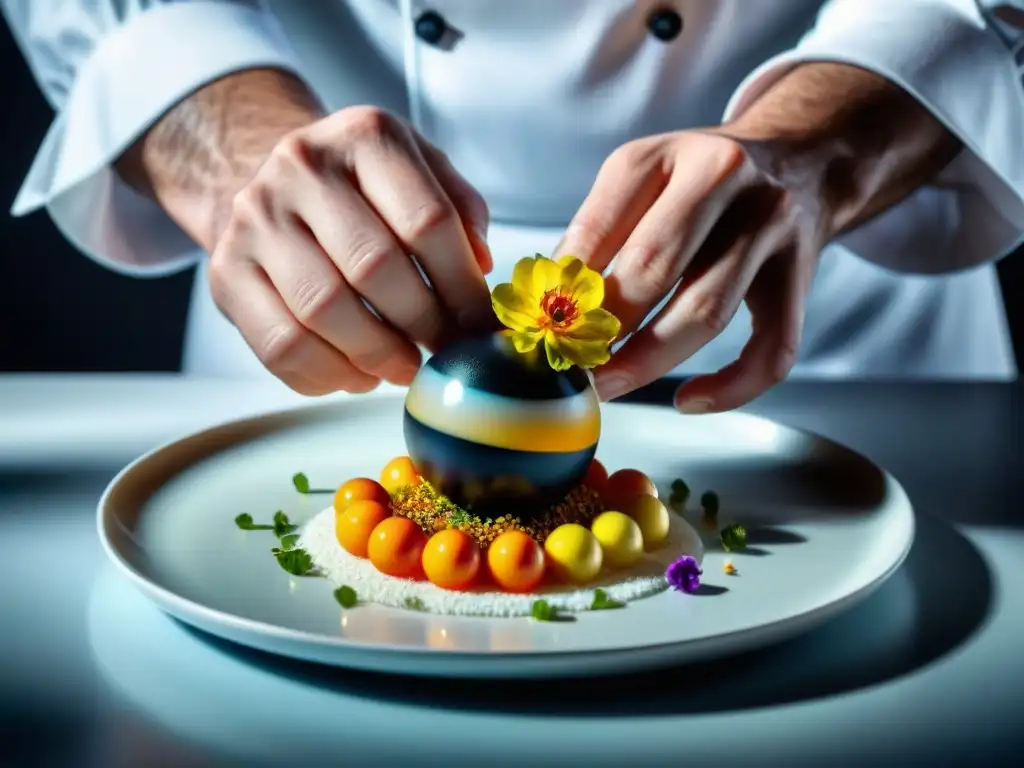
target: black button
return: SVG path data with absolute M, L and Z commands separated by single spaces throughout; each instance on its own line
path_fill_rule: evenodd
M 415 22 L 415 34 L 422 40 L 431 45 L 436 45 L 441 42 L 444 37 L 447 30 L 447 25 L 443 17 L 435 11 L 427 11 L 420 15 Z
M 683 27 L 683 22 L 681 16 L 675 10 L 662 9 L 652 13 L 648 19 L 648 28 L 652 35 L 665 42 L 671 41 L 679 35 Z

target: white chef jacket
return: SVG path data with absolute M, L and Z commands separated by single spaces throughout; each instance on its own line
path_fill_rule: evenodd
M 932 184 L 827 247 L 808 303 L 804 340 L 793 376 L 1010 379 L 1017 374 L 993 262 L 1016 248 L 1024 231 L 1024 24 L 1014 25 L 1012 14 L 1024 9 L 1024 0 L 406 0 L 325 0 L 319 2 L 220 0 L 2 0 L 6 18 L 56 116 L 14 204 L 15 215 L 45 207 L 60 230 L 84 253 L 112 269 L 141 277 L 162 275 L 199 263 L 187 335 L 184 369 L 195 374 L 269 376 L 210 300 L 202 253 L 159 208 L 127 187 L 110 168 L 113 160 L 177 101 L 219 76 L 247 68 L 277 66 L 303 77 L 332 108 L 373 103 L 404 116 L 445 152 L 488 201 L 493 219 L 489 238 L 497 264 L 491 282 L 507 280 L 516 258 L 552 249 L 608 154 L 625 141 L 654 133 L 716 124 L 746 108 L 757 95 L 799 62 L 827 60 L 851 63 L 876 72 L 907 89 L 962 141 L 964 149 Z M 678 369 L 679 373 L 713 371 L 735 359 L 749 334 L 749 316 L 743 309 L 723 334 Z M 655 35 L 649 18 L 658 12 L 675 14 L 682 30 L 669 40 Z M 422 16 L 437 13 L 445 39 L 423 34 Z

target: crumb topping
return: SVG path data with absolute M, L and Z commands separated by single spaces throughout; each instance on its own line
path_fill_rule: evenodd
M 598 492 L 586 486 L 579 486 L 571 491 L 563 501 L 524 523 L 519 517 L 506 515 L 495 518 L 481 518 L 455 504 L 425 480 L 417 484 L 403 487 L 392 494 L 392 508 L 395 513 L 410 518 L 429 534 L 448 528 L 457 528 L 469 534 L 483 547 L 508 530 L 523 531 L 542 544 L 551 531 L 565 523 L 577 523 L 589 528 L 590 523 L 605 509 Z

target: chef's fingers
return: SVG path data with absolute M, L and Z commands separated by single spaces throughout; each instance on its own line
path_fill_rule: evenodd
M 739 227 L 739 220 L 749 218 L 751 211 L 742 194 L 732 209 L 719 221 L 695 258 L 689 271 L 672 297 L 647 325 L 632 336 L 596 374 L 596 386 L 603 400 L 611 399 L 643 386 L 668 373 L 720 334 L 731 321 L 760 268 L 792 235 L 792 218 L 787 199 L 781 195 L 776 198 L 777 214 L 772 216 L 764 226 L 753 230 Z
M 416 346 L 374 315 L 352 289 L 313 236 L 312 232 L 298 218 L 282 225 L 280 229 L 264 233 L 259 242 L 260 263 L 291 313 L 300 323 L 343 354 L 356 368 L 397 385 L 408 385 L 416 375 L 421 361 L 420 351 Z
M 215 252 L 211 257 L 209 271 L 211 289 L 215 303 L 237 328 L 245 341 L 268 370 L 300 394 L 315 396 L 341 390 L 357 393 L 369 392 L 379 384 L 379 380 L 355 368 L 342 354 L 301 324 L 291 313 L 262 268 L 253 261 L 236 255 L 224 256 Z
M 491 321 L 493 315 L 488 288 L 457 209 L 428 166 L 408 127 L 397 119 L 377 116 L 349 128 L 352 145 L 348 152 L 350 164 L 361 193 L 392 231 L 400 245 L 416 259 L 449 316 L 461 328 L 471 330 Z
M 451 199 L 465 226 L 465 230 L 478 264 L 485 275 L 493 271 L 493 258 L 487 243 L 487 233 L 489 225 L 489 209 L 483 197 L 456 169 L 446 154 L 422 137 L 416 135 L 417 144 L 426 162 Z
M 671 171 L 665 164 L 660 142 L 638 141 L 624 145 L 611 154 L 603 164 L 590 191 L 573 218 L 553 255 L 557 257 L 565 255 L 578 257 L 592 269 L 602 273 L 613 260 L 635 227 L 669 182 Z
M 783 380 L 789 373 L 796 361 L 801 339 L 806 294 L 810 287 L 811 270 L 805 266 L 811 260 L 799 258 L 796 247 L 792 247 L 767 260 L 754 280 L 746 299 L 752 318 L 752 334 L 737 360 L 716 373 L 695 377 L 677 390 L 674 400 L 675 406 L 684 413 L 697 413 L 725 411 L 741 407 Z
M 413 342 L 431 348 L 438 348 L 446 334 L 446 319 L 442 308 L 404 248 L 398 243 L 391 231 L 347 178 L 308 172 L 300 168 L 280 183 L 289 187 L 283 198 L 294 202 L 294 209 L 283 215 L 300 219 L 311 231 L 313 236 L 347 282 L 374 310 L 379 316 Z
M 756 179 L 757 173 L 744 154 L 730 144 L 723 144 L 724 151 L 680 161 L 676 166 L 670 183 L 636 226 L 617 257 L 607 281 L 605 307 L 620 319 L 623 337 L 636 330 L 665 297 L 669 295 L 683 275 L 685 270 L 725 212 L 734 202 L 740 191 Z M 763 221 L 748 220 L 736 223 L 750 231 L 763 225 Z

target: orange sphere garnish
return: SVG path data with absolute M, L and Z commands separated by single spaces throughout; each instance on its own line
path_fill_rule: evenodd
M 583 484 L 599 493 L 603 497 L 607 489 L 607 485 L 609 477 L 607 470 L 599 460 L 593 459 L 590 464 L 584 477 Z
M 401 456 L 390 461 L 381 472 L 381 484 L 388 492 L 392 493 L 403 487 L 419 483 L 420 476 L 409 456 Z
M 658 498 L 658 492 L 656 486 L 648 476 L 636 469 L 621 469 L 610 475 L 607 482 L 604 500 L 608 508 L 618 511 L 626 509 L 634 497 L 645 494 Z
M 335 523 L 336 537 L 340 545 L 351 554 L 358 557 L 367 557 L 369 540 L 374 529 L 383 521 L 392 516 L 390 508 L 376 501 L 368 500 L 356 500 L 340 511 L 335 510 Z
M 355 478 L 346 482 L 339 487 L 334 496 L 333 505 L 336 512 L 341 512 L 353 502 L 367 500 L 376 502 L 384 506 L 390 506 L 390 497 L 387 491 L 380 483 L 368 478 Z
M 438 587 L 453 590 L 462 590 L 471 586 L 476 579 L 480 570 L 481 558 L 480 547 L 470 535 L 461 530 L 452 528 L 441 531 L 430 537 L 423 551 L 422 558 L 422 566 L 427 579 Z
M 394 516 L 379 522 L 370 535 L 367 549 L 369 558 L 378 571 L 388 575 L 400 578 L 419 578 L 422 574 L 421 558 L 427 541 L 426 533 L 412 520 L 402 516 Z
M 518 530 L 508 530 L 492 541 L 487 551 L 487 565 L 492 578 L 501 588 L 509 592 L 529 592 L 535 589 L 543 580 L 545 569 L 545 560 L 543 550 L 537 542 L 527 534 Z

